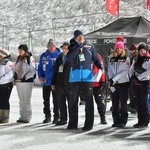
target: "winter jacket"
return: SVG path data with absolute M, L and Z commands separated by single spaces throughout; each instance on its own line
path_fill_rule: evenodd
M 112 80 L 114 84 L 118 84 L 125 83 L 129 82 L 129 74 L 130 62 L 130 58 L 125 56 L 121 57 L 122 56 L 117 56 L 110 58 L 110 60 L 108 66 L 108 77 L 109 81 L 110 79 Z
M 100 69 L 102 69 L 102 67 L 97 54 L 93 45 L 90 43 L 86 41 L 82 44 L 79 44 L 75 42 L 69 46 L 69 51 L 67 55 L 67 61 L 70 62 L 71 67 L 70 72 L 69 78 L 69 82 L 93 82 L 93 63 Z
M 142 61 L 142 64 L 137 65 L 137 66 L 135 65 L 138 60 L 137 60 L 138 58 L 136 57 L 133 61 L 132 65 L 131 65 L 129 73 L 131 78 L 132 77 L 134 76 L 140 81 L 146 81 L 150 80 L 150 58 L 149 54 L 145 57 L 141 57 Z
M 106 79 L 105 76 L 105 71 L 103 70 L 101 75 L 99 79 L 99 82 L 93 82 L 93 87 L 100 87 L 102 82 L 104 83 Z M 93 69 L 93 74 L 96 74 L 100 71 L 99 70 L 94 64 Z M 103 66 L 104 69 L 104 63 L 101 55 L 99 53 L 98 56 L 101 63 Z
M 9 83 L 13 82 L 13 63 L 9 60 L 6 58 L 4 58 L 4 59 L 0 61 L 0 85 Z
M 22 60 L 20 56 L 18 56 L 18 58 L 15 64 L 14 65 L 14 79 L 17 83 L 18 81 L 21 82 L 32 82 L 34 81 L 34 77 L 36 72 L 35 65 L 35 61 L 33 57 L 34 56 L 30 56 L 24 57 Z M 19 77 L 18 73 L 19 75 L 19 71 L 21 63 L 22 63 L 22 70 L 21 79 L 17 78 Z
M 69 84 L 69 77 L 70 65 L 71 64 L 66 61 L 66 56 L 62 55 L 64 54 L 62 52 L 60 55 L 59 53 L 57 60 L 56 58 L 56 62 L 54 68 L 54 73 L 52 79 L 52 85 L 55 85 L 61 87 L 68 86 Z
M 51 86 L 51 82 L 54 70 L 54 66 L 56 59 L 60 53 L 58 50 L 54 52 L 50 53 L 52 52 L 49 52 L 49 50 L 45 50 L 47 51 L 43 53 L 40 57 L 38 68 L 38 77 L 41 78 L 41 77 L 45 79 L 46 81 L 46 82 L 42 84 L 45 86 Z

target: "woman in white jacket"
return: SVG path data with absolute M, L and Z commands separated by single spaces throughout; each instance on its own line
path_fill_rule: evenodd
M 6 50 L 0 50 L 0 123 L 8 123 L 9 121 L 9 117 L 10 107 L 9 100 L 13 86 L 13 64 L 10 60 L 9 58 L 10 56 L 10 52 Z
M 130 61 L 129 57 L 126 56 L 126 53 L 124 47 L 124 43 L 122 42 L 117 42 L 115 46 L 115 49 L 113 55 L 110 59 L 110 61 L 108 67 L 108 77 L 110 84 L 110 91 L 112 103 L 112 115 L 114 124 L 112 124 L 112 127 L 125 127 L 127 122 L 128 117 L 127 106 L 128 95 L 129 79 L 129 74 L 128 76 L 130 65 Z
M 130 70 L 131 83 L 133 87 L 133 91 L 135 96 L 136 106 L 138 117 L 138 123 L 132 126 L 135 128 L 146 127 L 148 127 L 149 121 L 148 104 L 147 102 L 148 98 L 148 89 L 150 77 L 150 55 L 148 51 L 148 48 L 146 44 L 142 42 L 138 46 L 138 56 L 134 59 L 132 64 Z
M 19 53 L 19 55 L 16 62 L 14 66 L 14 79 L 16 83 L 16 86 L 18 94 L 19 99 L 20 113 L 20 118 L 16 121 L 19 123 L 29 123 L 31 119 L 32 115 L 31 102 L 31 97 L 33 86 L 35 71 L 35 62 L 33 58 L 28 51 L 28 48 L 26 44 L 22 44 L 18 47 Z

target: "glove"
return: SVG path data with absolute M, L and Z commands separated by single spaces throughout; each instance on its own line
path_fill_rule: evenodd
M 131 85 L 136 85 L 138 82 L 139 81 L 137 77 L 136 76 L 132 76 L 130 79 L 131 81 Z
M 21 79 L 21 82 L 25 82 L 26 81 L 25 76 Z
M 13 77 L 15 81 L 16 79 L 17 81 L 17 73 L 15 72 Z
M 114 85 L 114 81 L 111 79 L 107 80 L 110 82 L 110 86 Z
M 77 43 L 73 37 L 70 41 L 71 46 L 72 45 L 75 45 Z
M 64 88 L 65 92 L 69 92 L 70 90 L 70 85 L 66 84 L 65 83 Z
M 105 88 L 105 82 L 100 82 L 100 86 L 102 90 L 103 89 Z

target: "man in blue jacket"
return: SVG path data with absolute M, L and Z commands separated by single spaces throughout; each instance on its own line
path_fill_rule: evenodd
M 93 62 L 99 69 L 103 69 L 101 67 L 101 62 L 100 62 L 97 54 L 93 45 L 87 41 L 80 30 L 76 30 L 74 33 L 74 37 L 70 42 L 69 51 L 66 58 L 68 62 L 70 62 L 71 67 L 70 72 L 69 80 L 70 84 L 70 97 L 68 105 L 69 109 L 69 121 L 67 129 L 77 129 L 78 127 L 78 100 L 79 92 L 82 86 L 83 93 L 85 97 L 85 121 L 84 126 L 81 130 L 90 130 L 93 128 L 94 116 L 93 96 L 93 89 L 92 85 L 93 79 Z
M 51 122 L 51 118 L 50 103 L 51 84 L 52 76 L 53 76 L 54 66 L 56 59 L 60 53 L 60 50 L 56 48 L 54 41 L 51 39 L 50 39 L 47 45 L 47 50 L 42 54 L 41 54 L 38 67 L 38 74 L 39 80 L 43 86 L 43 97 L 44 103 L 43 101 L 44 107 L 43 111 L 45 115 L 45 119 L 44 119 L 43 123 L 46 123 Z M 58 106 L 58 102 L 56 92 L 55 90 L 52 90 L 53 102 L 54 107 L 53 109 L 54 115 L 54 119 L 52 123 L 57 123 L 59 116 Z

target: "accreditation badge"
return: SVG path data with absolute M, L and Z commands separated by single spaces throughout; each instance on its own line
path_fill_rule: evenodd
M 83 53 L 81 53 L 80 55 L 79 53 L 79 58 L 80 62 L 85 61 L 85 57 Z
M 60 65 L 58 71 L 60 73 L 64 72 L 63 71 L 63 65 Z

